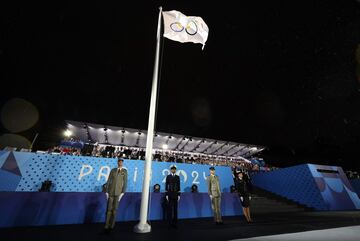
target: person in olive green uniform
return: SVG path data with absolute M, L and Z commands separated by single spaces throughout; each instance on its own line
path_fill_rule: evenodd
M 116 214 L 117 209 L 120 201 L 126 191 L 127 183 L 127 170 L 123 166 L 123 160 L 118 158 L 118 167 L 111 170 L 106 185 L 106 189 L 107 207 L 106 216 L 105 231 L 108 232 L 112 230 L 115 226 Z
M 214 167 L 210 167 L 210 174 L 207 178 L 208 189 L 208 193 L 211 200 L 212 208 L 214 215 L 214 220 L 216 224 L 223 224 L 221 214 L 221 192 L 220 188 L 219 177 L 215 175 L 215 169 Z

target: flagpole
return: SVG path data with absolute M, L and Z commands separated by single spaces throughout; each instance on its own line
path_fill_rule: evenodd
M 155 61 L 153 73 L 152 86 L 150 104 L 147 135 L 146 150 L 145 165 L 143 185 L 141 202 L 140 211 L 140 220 L 138 224 L 134 228 L 134 232 L 139 233 L 146 233 L 151 232 L 151 226 L 147 222 L 148 209 L 149 201 L 149 191 L 151 175 L 151 166 L 153 158 L 153 142 L 154 134 L 155 120 L 157 96 L 158 74 L 159 61 L 160 43 L 161 21 L 162 7 L 160 7 L 159 10 L 157 33 L 156 51 L 155 56 Z

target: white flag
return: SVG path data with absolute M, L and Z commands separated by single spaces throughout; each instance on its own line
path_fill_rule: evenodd
M 208 27 L 201 17 L 191 16 L 187 16 L 178 11 L 173 10 L 173 11 L 163 11 L 164 27 L 164 37 L 176 41 L 183 42 L 181 43 L 188 42 L 199 43 L 203 44 L 203 48 L 207 40 L 209 31 Z

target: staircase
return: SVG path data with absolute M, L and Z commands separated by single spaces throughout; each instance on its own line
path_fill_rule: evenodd
M 297 203 L 275 194 L 253 186 L 253 192 L 251 202 L 251 212 L 256 214 L 271 213 L 283 213 L 300 212 L 313 210 L 313 209 Z

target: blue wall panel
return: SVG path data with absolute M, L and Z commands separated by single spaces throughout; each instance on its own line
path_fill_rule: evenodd
M 108 158 L 84 157 L 29 153 L 23 152 L 2 152 L 0 155 L 0 181 L 8 184 L 5 186 L 0 184 L 0 191 L 38 191 L 43 181 L 49 178 L 53 183 L 51 191 L 60 192 L 100 192 L 102 185 L 106 182 L 109 173 L 112 168 L 117 167 L 117 159 Z M 206 177 L 209 173 L 209 165 L 200 165 L 176 163 L 177 168 L 177 172 L 180 176 L 181 182 L 181 188 L 183 192 L 189 192 L 192 185 L 197 184 L 199 192 L 207 192 L 206 181 Z M 144 161 L 138 160 L 124 160 L 124 166 L 128 171 L 128 192 L 142 192 L 142 187 L 143 177 Z M 152 175 L 151 186 L 157 183 L 161 185 L 161 191 L 164 191 L 165 176 L 169 174 L 169 167 L 175 163 L 153 162 L 152 167 Z M 223 192 L 229 192 L 233 181 L 230 167 L 220 166 L 216 168 L 217 174 L 220 178 L 221 187 Z
M 265 173 L 260 173 L 253 176 L 253 183 L 254 185 L 289 199 L 317 210 L 347 210 L 360 209 L 360 201 L 348 180 L 341 167 L 328 166 L 309 164 L 305 164 L 281 169 Z M 325 172 L 319 171 L 317 170 L 325 170 Z

